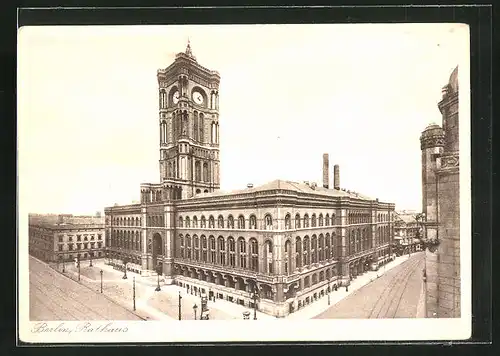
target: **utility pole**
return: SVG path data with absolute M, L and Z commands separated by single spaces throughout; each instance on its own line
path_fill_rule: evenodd
M 101 268 L 100 273 L 100 292 L 103 293 L 103 271 Z
M 77 258 L 78 274 L 78 281 L 80 281 L 80 257 Z

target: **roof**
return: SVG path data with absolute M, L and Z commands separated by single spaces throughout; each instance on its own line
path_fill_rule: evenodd
M 72 230 L 95 229 L 104 229 L 105 225 L 103 224 L 68 224 L 64 223 L 64 224 L 37 222 L 31 222 L 30 226 L 43 228 L 53 230 Z
M 416 219 L 415 220 L 417 214 L 397 214 L 397 218 L 398 218 L 404 222 L 406 224 L 416 223 L 417 222 Z
M 335 197 L 349 197 L 364 200 L 375 200 L 371 198 L 360 194 L 356 192 L 351 192 L 333 189 L 328 189 L 318 185 L 313 188 L 312 183 L 310 184 L 296 182 L 285 180 L 277 179 L 256 187 L 230 191 L 223 191 L 219 190 L 215 192 L 207 193 L 201 193 L 190 199 L 194 199 L 202 197 L 211 197 L 231 195 L 253 193 L 275 190 L 286 190 L 298 193 L 304 193 Z

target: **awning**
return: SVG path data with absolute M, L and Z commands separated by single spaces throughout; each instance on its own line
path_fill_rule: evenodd
M 400 236 L 394 236 L 394 240 L 401 240 L 404 239 Z

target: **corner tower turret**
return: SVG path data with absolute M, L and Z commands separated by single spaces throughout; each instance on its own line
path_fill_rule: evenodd
M 426 214 L 427 227 L 426 231 L 428 235 L 426 238 L 437 238 L 437 225 L 438 221 L 437 214 L 437 202 L 436 179 L 437 160 L 442 154 L 444 143 L 444 131 L 438 124 L 431 124 L 423 131 L 420 138 L 422 155 L 422 212 Z

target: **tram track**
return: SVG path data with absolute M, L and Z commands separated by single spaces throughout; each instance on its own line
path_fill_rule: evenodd
M 34 266 L 30 266 L 30 318 L 33 320 L 49 320 L 46 315 L 48 313 L 53 320 L 116 320 L 117 318 L 112 312 L 125 316 L 125 319 L 135 319 L 139 320 L 144 319 L 134 313 L 129 312 L 129 311 L 108 298 L 95 293 L 92 289 L 75 281 L 70 278 L 55 271 L 48 266 L 37 260 L 33 259 L 30 263 L 37 264 L 42 268 L 38 269 Z M 105 298 L 106 304 L 99 305 L 100 300 Z M 97 308 L 104 308 L 104 312 L 99 310 Z M 82 294 L 77 291 L 81 289 Z
M 418 269 L 417 268 L 423 259 L 422 255 L 407 262 L 403 268 L 389 281 L 380 295 L 375 302 L 367 318 L 371 319 L 374 318 L 394 318 L 397 313 L 405 290 L 411 278 Z

